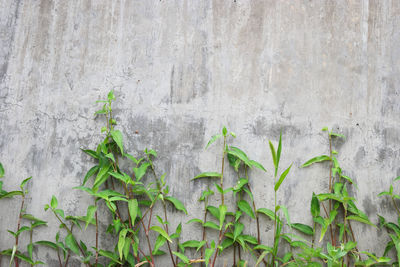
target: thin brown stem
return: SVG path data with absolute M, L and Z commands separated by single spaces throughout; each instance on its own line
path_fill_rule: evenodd
M 396 203 L 394 197 L 391 197 L 393 203 L 396 210 L 398 214 L 399 217 L 400 215 L 400 211 L 397 204 Z
M 62 267 L 63 267 L 60 255 L 59 250 L 57 247 L 57 255 L 59 263 L 59 266 Z
M 20 230 L 20 226 L 21 222 L 23 209 L 25 198 L 25 194 L 23 194 L 22 197 L 22 199 L 19 214 L 17 225 L 17 229 L 16 233 Z M 15 246 L 17 251 L 15 252 L 18 253 L 18 249 L 19 235 L 17 234 L 15 238 Z M 19 265 L 19 260 L 16 256 L 15 258 L 15 266 L 18 267 Z
M 161 203 L 163 204 L 163 208 L 164 214 L 165 224 L 164 226 L 165 230 L 169 236 L 168 224 L 167 213 L 166 209 L 166 205 L 164 201 Z M 172 262 L 174 267 L 176 266 L 176 262 L 179 260 L 177 258 L 175 262 L 174 260 L 171 248 L 169 242 L 167 242 L 167 244 L 169 252 L 171 259 Z
M 97 267 L 98 263 L 98 258 L 99 254 L 98 249 L 99 248 L 98 243 L 99 237 L 98 239 L 99 234 L 98 227 L 98 215 L 97 208 L 95 212 L 96 229 L 96 247 L 95 262 L 95 266 Z M 96 207 L 96 203 L 95 201 L 95 205 Z
M 141 221 L 143 228 L 144 229 L 147 242 L 150 256 L 151 257 L 151 261 L 150 265 L 153 266 L 154 266 L 154 258 L 152 252 L 151 243 L 149 237 L 149 231 L 148 227 L 147 230 L 143 221 Z

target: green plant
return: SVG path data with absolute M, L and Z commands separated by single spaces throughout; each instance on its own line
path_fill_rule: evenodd
M 169 195 L 169 188 L 165 180 L 165 174 L 157 176 L 153 160 L 157 157 L 157 152 L 151 149 L 145 149 L 143 157 L 137 158 L 127 153 L 123 143 L 123 135 L 119 130 L 115 129 L 116 121 L 113 117 L 112 108 L 112 103 L 115 98 L 112 90 L 106 100 L 96 101 L 103 104 L 102 109 L 98 110 L 94 115 L 103 115 L 106 119 L 106 125 L 101 130 L 105 137 L 95 150 L 81 149 L 96 161 L 96 165 L 91 168 L 85 176 L 82 185 L 75 188 L 90 194 L 94 199 L 93 205 L 88 206 L 86 216 L 70 216 L 64 217 L 64 212 L 58 208 L 57 198 L 53 196 L 50 205 L 46 205 L 45 210 L 50 209 L 60 222 L 60 226 L 68 232 L 63 243 L 58 233 L 53 248 L 64 253 L 65 266 L 67 266 L 68 260 L 71 253 L 78 255 L 83 263 L 89 266 L 103 266 L 99 261 L 100 256 L 110 261 L 108 266 L 112 266 L 128 264 L 130 266 L 141 265 L 145 263 L 155 266 L 155 256 L 165 254 L 160 248 L 166 243 L 173 267 L 180 265 L 179 259 L 185 262 L 191 261 L 172 249 L 171 244 L 176 241 L 178 248 L 181 231 L 180 223 L 173 234 L 169 234 L 169 225 L 166 206 L 170 202 L 177 210 L 187 213 L 183 203 L 176 198 Z M 104 203 L 112 220 L 106 231 L 117 240 L 113 251 L 101 249 L 99 245 L 99 232 L 103 230 L 99 228 L 98 208 L 100 203 Z M 85 229 L 92 224 L 96 229 L 94 251 L 89 250 L 87 245 L 82 241 L 78 242 L 73 232 L 74 225 L 81 227 L 81 222 L 85 223 Z M 119 166 L 120 158 L 127 158 L 133 165 L 129 174 Z M 162 208 L 162 214 L 154 214 L 154 208 L 160 204 Z M 150 237 L 150 231 L 158 235 L 156 241 L 152 244 Z M 153 217 L 156 217 L 159 225 L 152 224 Z M 94 178 L 92 186 L 87 186 L 92 177 Z M 145 236 L 144 244 L 140 238 L 141 233 Z M 147 181 L 153 175 L 154 182 Z M 63 264 L 59 257 L 60 267 Z M 67 221 L 71 223 L 67 227 Z
M 379 193 L 378 196 L 388 196 L 391 200 L 394 208 L 395 208 L 398 220 L 397 224 L 392 222 L 388 222 L 383 216 L 378 215 L 381 229 L 383 227 L 389 231 L 389 235 L 391 239 L 387 244 L 384 252 L 383 257 L 386 257 L 389 252 L 394 248 L 396 252 L 397 260 L 391 264 L 394 265 L 398 265 L 400 260 L 400 211 L 396 200 L 400 199 L 400 195 L 394 194 L 393 184 L 391 184 L 389 190 Z M 400 180 L 400 176 L 396 178 L 395 177 L 394 182 Z
M 15 243 L 12 248 L 1 251 L 0 255 L 5 255 L 10 256 L 9 266 L 11 266 L 13 261 L 15 262 L 15 266 L 18 267 L 19 265 L 19 259 L 29 264 L 32 266 L 44 263 L 40 261 L 35 261 L 33 258 L 33 250 L 35 245 L 40 243 L 42 241 L 33 242 L 33 232 L 36 227 L 47 225 L 47 222 L 39 219 L 30 214 L 26 213 L 25 201 L 28 191 L 25 187 L 32 177 L 23 180 L 20 185 L 20 190 L 8 192 L 2 189 L 3 181 L 0 181 L 0 199 L 6 198 L 10 198 L 14 196 L 21 196 L 21 203 L 20 207 L 18 211 L 18 219 L 15 232 L 8 230 L 8 232 L 15 238 Z M 20 235 L 25 232 L 29 232 L 29 242 L 27 246 L 27 255 L 21 252 L 21 246 L 19 241 Z M 5 171 L 3 166 L 0 162 L 0 178 L 4 178 Z M 21 225 L 24 221 L 28 221 L 31 223 L 28 225 Z
M 350 262 L 349 254 L 353 255 L 355 263 L 360 261 L 360 254 L 356 248 L 357 243 L 352 228 L 351 221 L 356 221 L 376 227 L 370 221 L 366 214 L 357 208 L 354 197 L 349 196 L 347 187 L 355 184 L 353 180 L 344 174 L 336 156 L 339 153 L 333 149 L 333 138 L 345 138 L 343 135 L 329 131 L 326 127 L 322 130 L 327 132 L 329 144 L 329 155 L 323 155 L 312 158 L 301 166 L 306 167 L 316 163 L 325 162 L 329 162 L 329 185 L 328 192 L 316 195 L 313 193 L 311 204 L 311 212 L 313 219 L 313 227 L 308 226 L 302 229 L 295 228 L 306 234 L 312 232 L 312 240 L 311 249 L 308 249 L 308 253 L 302 254 L 301 256 L 307 255 L 306 261 L 313 257 L 317 257 L 326 262 L 330 266 L 348 266 Z M 316 224 L 321 225 L 321 234 L 319 240 L 321 242 L 329 228 L 330 236 L 330 242 L 327 246 L 327 250 L 328 254 L 323 254 L 322 250 L 314 251 L 314 237 Z M 326 217 L 320 215 L 320 206 L 322 206 Z M 342 215 L 342 222 L 338 216 L 340 212 Z M 345 263 L 345 257 L 347 254 L 347 265 Z M 327 201 L 327 205 L 323 204 Z

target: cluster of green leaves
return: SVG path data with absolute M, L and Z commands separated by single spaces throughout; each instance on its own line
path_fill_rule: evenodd
M 174 233 L 169 233 L 166 204 L 171 205 L 177 210 L 187 214 L 185 207 L 181 201 L 169 194 L 169 188 L 166 184 L 165 173 L 159 177 L 156 173 L 153 161 L 158 156 L 155 150 L 145 149 L 143 157 L 138 158 L 126 152 L 123 139 L 123 134 L 115 128 L 116 122 L 112 115 L 112 103 L 115 98 L 111 90 L 106 100 L 96 101 L 104 106 L 94 114 L 105 116 L 107 125 L 100 131 L 106 135 L 103 141 L 97 146 L 96 150 L 82 149 L 82 151 L 91 157 L 96 163 L 85 175 L 82 185 L 75 188 L 89 194 L 94 200 L 93 205 L 88 206 L 86 216 L 64 216 L 64 211 L 58 208 L 58 200 L 54 195 L 50 204 L 45 206 L 45 210 L 50 209 L 60 222 L 60 229 L 65 229 L 65 239 L 61 238 L 61 234 L 57 233 L 56 242 L 47 244 L 58 252 L 58 256 L 62 251 L 64 259 L 62 264 L 59 256 L 60 266 L 68 264 L 69 255 L 76 255 L 86 266 L 104 266 L 99 262 L 108 262 L 107 266 L 118 266 L 122 265 L 135 266 L 147 263 L 154 267 L 154 257 L 167 253 L 161 249 L 166 244 L 174 267 L 190 262 L 188 258 L 178 252 L 172 251 L 171 244 L 176 242 L 178 247 L 185 247 L 178 242 L 181 234 L 181 223 L 177 226 Z M 95 245 L 92 250 L 83 241 L 78 239 L 73 232 L 73 227 L 76 226 L 82 229 L 82 222 L 86 227 L 93 226 L 96 230 Z M 109 240 L 115 240 L 113 251 L 100 248 L 98 242 L 99 231 L 105 231 L 111 236 Z M 112 222 L 104 229 L 99 229 L 98 209 L 99 205 L 105 205 Z M 128 160 L 132 165 L 128 171 L 121 168 L 119 164 L 120 159 Z M 164 214 L 154 214 L 153 210 L 157 205 L 161 206 Z M 153 244 L 150 240 L 150 232 L 154 232 L 158 236 Z M 152 218 L 156 218 L 158 223 L 152 224 Z M 149 176 L 153 176 L 155 181 L 151 182 Z M 146 237 L 144 242 L 140 237 L 144 235 Z
M 33 250 L 35 246 L 40 245 L 46 241 L 39 241 L 33 242 L 33 231 L 38 227 L 47 225 L 47 222 L 41 220 L 26 212 L 26 208 L 24 204 L 27 193 L 28 195 L 28 190 L 25 188 L 27 183 L 31 180 L 32 176 L 28 178 L 23 180 L 20 185 L 20 190 L 12 191 L 8 192 L 2 189 L 3 181 L 0 181 L 0 199 L 7 198 L 11 198 L 15 196 L 21 196 L 21 205 L 19 211 L 18 220 L 16 224 L 16 231 L 7 230 L 13 237 L 15 239 L 15 243 L 12 248 L 0 251 L 0 255 L 10 256 L 9 266 L 11 266 L 13 262 L 15 262 L 15 266 L 19 267 L 19 260 L 23 261 L 32 266 L 45 263 L 34 259 L 33 254 Z M 20 234 L 29 233 L 29 242 L 26 247 L 26 252 L 22 251 L 22 247 L 19 243 Z M 5 174 L 4 166 L 0 163 L 0 178 L 3 178 Z M 22 223 L 29 223 L 25 225 Z
M 397 224 L 393 222 L 389 222 L 382 216 L 378 215 L 381 228 L 385 228 L 389 232 L 390 240 L 387 244 L 382 257 L 386 257 L 390 251 L 394 249 L 396 252 L 397 259 L 392 264 L 398 267 L 400 259 L 400 212 L 399 207 L 396 200 L 400 199 L 400 195 L 394 193 L 393 184 L 391 184 L 389 190 L 382 192 L 378 194 L 379 197 L 383 196 L 390 197 L 391 200 L 396 211 L 397 216 L 398 220 L 397 219 Z M 395 177 L 394 182 L 400 180 L 400 176 L 396 178 Z
M 82 149 L 95 163 L 88 171 L 82 181 L 82 185 L 75 188 L 93 197 L 93 204 L 88 206 L 83 216 L 66 215 L 56 196 L 52 197 L 50 203 L 45 205 L 44 210 L 51 211 L 60 224 L 54 241 L 33 241 L 33 229 L 48 224 L 25 212 L 24 201 L 28 191 L 24 188 L 31 177 L 21 183 L 20 190 L 8 192 L 2 189 L 3 184 L 0 180 L 0 199 L 21 196 L 22 200 L 15 232 L 8 231 L 15 239 L 15 244 L 12 248 L 1 251 L 0 254 L 10 256 L 10 267 L 13 262 L 18 267 L 20 259 L 33 266 L 44 263 L 33 259 L 34 246 L 45 246 L 54 250 L 57 254 L 60 267 L 67 266 L 72 256 L 87 266 L 155 266 L 157 256 L 169 254 L 172 266 L 190 266 L 197 264 L 213 267 L 217 265 L 217 258 L 225 254 L 226 250 L 233 250 L 233 266 L 246 266 L 252 260 L 256 266 L 303 266 L 314 267 L 326 265 L 330 267 L 359 266 L 381 266 L 391 264 L 397 266 L 400 258 L 400 211 L 396 202 L 400 196 L 393 193 L 393 186 L 378 195 L 390 197 L 398 215 L 398 223 L 388 222 L 380 215 L 380 226 L 388 230 L 391 239 L 387 244 L 384 254 L 380 257 L 365 251 L 358 251 L 357 244 L 352 228 L 352 223 L 362 223 L 375 227 L 364 212 L 357 208 L 356 199 L 349 194 L 348 188 L 355 185 L 354 181 L 342 171 L 332 140 L 345 137 L 324 128 L 329 140 L 329 155 L 322 155 L 312 158 L 303 164 L 303 168 L 319 163 L 329 163 L 329 187 L 326 193 L 312 194 L 310 209 L 313 224 L 291 223 L 288 209 L 277 201 L 278 192 L 292 167 L 292 163 L 281 172 L 280 165 L 282 150 L 282 132 L 277 147 L 269 140 L 273 169 L 270 176 L 274 195 L 274 205 L 271 209 L 257 206 L 252 190 L 253 182 L 250 178 L 251 169 L 268 174 L 262 164 L 252 159 L 241 149 L 231 144 L 236 135 L 223 127 L 221 133 L 214 135 L 206 145 L 206 150 L 214 143 L 221 139 L 221 170 L 199 173 L 192 180 L 214 179 L 213 187 L 202 191 L 199 201 L 204 205 L 202 218 L 194 218 L 186 222 L 199 225 L 202 232 L 202 240 L 183 240 L 182 235 L 182 223 L 175 225 L 174 232 L 170 231 L 171 224 L 168 220 L 167 206 L 171 205 L 174 209 L 187 215 L 187 210 L 181 201 L 170 194 L 165 174 L 159 175 L 155 168 L 157 152 L 149 148 L 135 156 L 127 153 L 122 132 L 115 128 L 117 123 L 113 116 L 112 103 L 116 99 L 112 90 L 105 100 L 96 101 L 103 105 L 94 115 L 105 117 L 106 125 L 100 129 L 105 138 L 93 149 Z M 94 244 L 87 244 L 79 238 L 76 230 L 85 231 L 89 226 L 95 229 Z M 262 236 L 260 216 L 265 216 L 273 228 L 273 241 Z M 114 243 L 109 248 L 100 248 L 98 235 L 105 232 Z M 30 240 L 24 252 L 19 244 L 19 237 L 23 232 L 30 233 Z M 393 248 L 397 253 L 397 261 L 392 262 L 387 256 Z M 227 173 L 234 174 L 229 180 L 233 186 L 226 188 Z M 4 176 L 4 169 L 0 162 L 0 179 Z M 317 233 L 318 244 L 325 240 L 326 248 L 315 243 Z M 121 167 L 120 160 L 129 163 L 129 167 Z M 110 222 L 105 227 L 99 223 L 100 220 Z M 250 225 L 256 225 L 256 232 L 249 229 Z M 98 212 L 101 207 L 105 209 L 106 214 Z M 227 165 L 234 171 L 226 172 Z M 21 222 L 31 222 L 22 226 Z M 196 255 L 193 259 L 186 255 Z M 226 202 L 235 204 L 230 206 Z

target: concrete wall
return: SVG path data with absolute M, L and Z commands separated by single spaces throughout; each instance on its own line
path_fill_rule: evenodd
M 166 172 L 173 193 L 183 200 L 190 212 L 187 218 L 176 212 L 172 226 L 199 214 L 201 206 L 197 201 L 201 190 L 207 187 L 207 182 L 191 182 L 190 178 L 200 172 L 219 170 L 220 143 L 208 150 L 203 150 L 209 137 L 225 125 L 239 136 L 232 142 L 271 170 L 272 166 L 267 140 L 277 141 L 281 128 L 283 132 L 283 166 L 294 163 L 291 173 L 281 188 L 278 200 L 287 206 L 293 221 L 311 224 L 309 205 L 312 192 L 325 192 L 327 187 L 328 165 L 321 165 L 306 169 L 297 168 L 308 159 L 328 151 L 327 140 L 320 130 L 325 125 L 347 136 L 346 142 L 335 143 L 344 171 L 356 181 L 359 190 L 352 190 L 361 208 L 377 223 L 377 213 L 394 218 L 394 211 L 389 201 L 377 197 L 378 193 L 388 188 L 392 179 L 400 174 L 400 1 L 372 1 L 245 1 L 241 0 L 209 1 L 100 1 L 0 0 L 0 160 L 6 169 L 5 190 L 15 189 L 24 178 L 32 175 L 27 211 L 48 221 L 51 226 L 38 232 L 37 239 L 53 239 L 57 230 L 56 222 L 50 213 L 42 210 L 53 194 L 58 196 L 60 205 L 69 213 L 83 214 L 92 199 L 71 188 L 80 185 L 86 172 L 93 164 L 78 148 L 93 147 L 101 138 L 100 129 L 105 120 L 93 119 L 97 99 L 103 98 L 112 87 L 116 93 L 115 113 L 120 128 L 125 134 L 126 145 L 133 154 L 149 146 L 159 152 L 158 172 Z M 5 229 L 15 230 L 17 214 L 13 209 L 19 204 L 19 199 L 0 201 L 0 249 L 11 247 L 13 241 Z M 259 207 L 272 207 L 273 201 L 272 172 L 251 171 L 251 177 Z M 358 225 L 355 230 L 360 250 L 371 250 L 381 254 L 388 238 L 385 232 Z M 262 221 L 263 241 L 270 243 L 273 230 L 270 222 Z M 34 252 L 50 266 L 56 266 L 54 252 Z M 184 240 L 201 235 L 184 224 Z M 88 229 L 87 240 L 93 240 L 93 231 Z M 105 214 L 100 219 L 105 226 L 109 219 Z M 110 245 L 102 234 L 101 246 Z M 229 176 L 226 183 L 234 183 L 234 176 Z

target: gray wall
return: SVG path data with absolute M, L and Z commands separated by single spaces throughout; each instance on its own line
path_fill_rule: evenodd
M 377 223 L 377 213 L 394 218 L 394 211 L 389 202 L 376 195 L 388 187 L 392 179 L 400 174 L 399 158 L 400 154 L 400 1 L 390 1 L 174 1 L 32 1 L 0 0 L 0 160 L 6 169 L 5 190 L 16 189 L 22 179 L 32 175 L 27 211 L 48 221 L 51 226 L 38 232 L 37 239 L 53 239 L 57 230 L 56 222 L 50 213 L 42 210 L 53 194 L 58 196 L 60 204 L 68 213 L 83 214 L 92 200 L 84 194 L 71 188 L 80 184 L 85 173 L 94 163 L 78 149 L 93 146 L 101 139 L 100 129 L 105 120 L 92 117 L 97 106 L 93 101 L 105 97 L 110 88 L 116 88 L 115 114 L 120 128 L 125 134 L 126 145 L 133 154 L 149 146 L 159 152 L 158 172 L 166 172 L 174 194 L 184 201 L 190 213 L 187 218 L 176 212 L 172 226 L 200 214 L 201 206 L 197 201 L 201 190 L 207 187 L 207 182 L 191 182 L 190 178 L 202 171 L 214 171 L 219 169 L 220 143 L 208 150 L 203 150 L 209 137 L 225 125 L 239 136 L 233 143 L 271 170 L 272 166 L 267 140 L 277 141 L 281 128 L 283 132 L 283 166 L 295 163 L 279 194 L 279 201 L 287 206 L 293 221 L 311 224 L 309 205 L 312 192 L 326 192 L 329 166 L 321 165 L 306 169 L 297 168 L 312 156 L 328 152 L 327 140 L 320 130 L 325 125 L 347 136 L 346 141 L 335 144 L 345 172 L 357 182 L 358 189 L 353 191 L 361 208 Z M 13 241 L 5 229 L 15 230 L 17 199 L 0 201 L 0 249 L 11 247 Z M 272 172 L 251 171 L 251 178 L 259 207 L 273 207 Z M 382 253 L 388 237 L 385 232 L 359 225 L 354 229 L 361 249 Z M 270 243 L 273 230 L 270 222 L 262 221 L 263 241 Z M 55 264 L 56 255 L 50 251 L 39 251 L 38 256 L 50 266 Z M 188 225 L 184 225 L 184 240 L 201 235 Z M 93 240 L 93 230 L 87 230 L 86 239 Z M 100 220 L 105 225 L 109 220 L 104 212 Z M 234 183 L 234 176 L 229 176 L 226 183 Z M 109 245 L 103 234 L 102 247 Z

